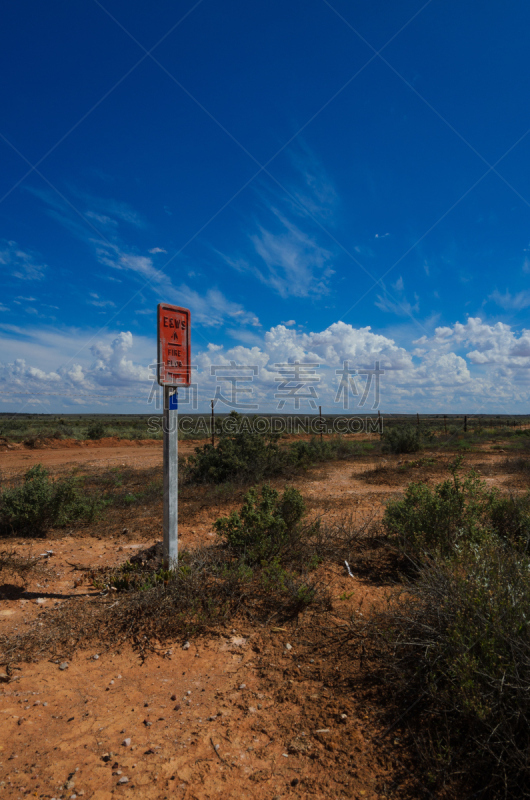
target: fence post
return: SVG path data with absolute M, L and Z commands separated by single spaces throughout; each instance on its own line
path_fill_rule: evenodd
M 419 414 L 417 411 L 417 425 L 419 429 L 420 423 Z
M 382 432 L 382 428 L 381 413 L 379 409 L 378 408 L 378 426 L 380 436 Z
M 216 446 L 215 445 L 215 438 L 214 417 L 214 402 L 212 398 L 211 403 L 211 433 L 212 447 Z
M 323 436 L 322 419 L 321 406 L 319 406 L 319 411 L 320 431 L 320 438 L 322 444 Z
M 444 413 L 444 433 L 447 434 L 446 416 Z
M 467 433 L 467 414 L 464 418 L 464 432 Z

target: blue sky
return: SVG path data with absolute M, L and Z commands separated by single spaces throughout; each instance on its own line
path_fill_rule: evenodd
M 345 361 L 352 374 L 350 413 L 355 413 L 367 376 L 354 373 L 381 365 L 381 411 L 526 413 L 530 392 L 530 226 L 530 77 L 527 48 L 530 8 L 523 2 L 384 1 L 369 3 L 320 0 L 281 2 L 137 2 L 85 0 L 72 4 L 23 0 L 5 9 L 1 38 L 0 199 L 0 409 L 7 411 L 149 411 L 150 369 L 156 357 L 156 303 L 169 301 L 191 308 L 193 357 L 199 409 L 206 408 L 219 386 L 225 395 L 230 382 L 218 380 L 221 366 L 254 367 L 252 398 L 264 412 L 278 408 L 279 363 L 315 364 L 317 401 L 328 411 L 342 411 L 336 392 Z M 375 399 L 370 395 L 361 411 L 371 411 Z

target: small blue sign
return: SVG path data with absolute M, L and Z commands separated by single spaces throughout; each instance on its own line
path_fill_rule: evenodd
M 178 395 L 179 394 L 175 393 L 169 395 L 169 410 L 177 410 L 178 408 Z

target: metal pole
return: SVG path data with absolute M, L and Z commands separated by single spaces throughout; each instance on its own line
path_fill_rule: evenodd
M 320 439 L 322 443 L 323 436 L 322 419 L 321 406 L 319 406 L 319 414 L 320 434 Z
M 211 403 L 211 433 L 212 447 L 216 446 L 215 445 L 215 438 L 214 417 L 214 402 L 212 398 Z
M 163 517 L 163 550 L 164 568 L 168 569 L 176 565 L 178 558 L 178 398 L 177 392 L 170 387 L 164 386 L 163 442 L 163 478 L 164 494 Z M 174 393 L 174 398 L 170 403 L 170 391 Z

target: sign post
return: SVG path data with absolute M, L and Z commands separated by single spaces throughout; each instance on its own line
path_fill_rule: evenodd
M 178 395 L 177 390 L 178 386 L 189 386 L 191 382 L 190 335 L 190 310 L 167 304 L 159 304 L 157 310 L 157 378 L 164 391 L 163 420 L 163 487 L 164 493 L 163 516 L 163 548 L 164 568 L 175 566 L 178 560 Z

